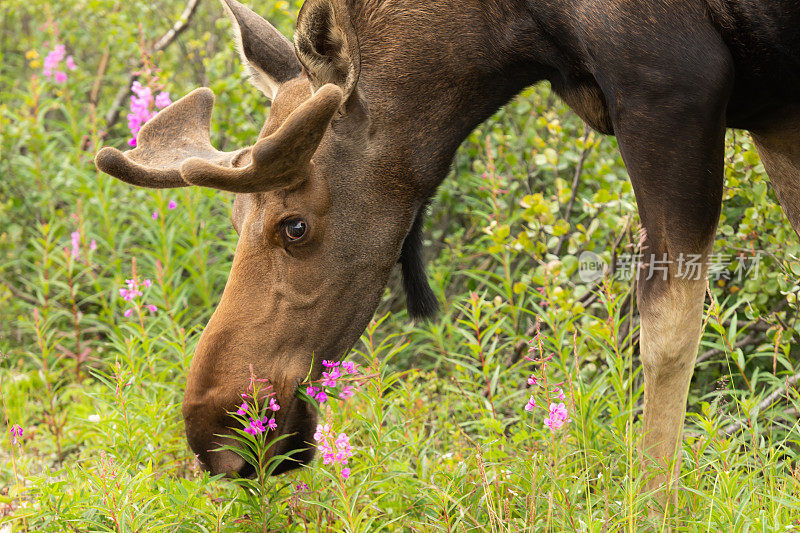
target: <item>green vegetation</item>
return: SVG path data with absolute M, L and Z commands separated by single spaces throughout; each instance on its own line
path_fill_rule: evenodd
M 350 478 L 321 462 L 286 475 L 237 484 L 200 473 L 184 440 L 180 406 L 188 361 L 225 284 L 236 239 L 229 221 L 230 195 L 198 188 L 158 191 L 135 189 L 97 172 L 91 160 L 99 145 L 126 146 L 127 97 L 118 121 L 109 127 L 105 117 L 132 70 L 142 70 L 140 81 L 177 99 L 199 85 L 209 86 L 217 95 L 212 137 L 217 147 L 250 145 L 269 110 L 265 100 L 248 84 L 230 43 L 229 24 L 216 2 L 201 3 L 187 30 L 160 53 L 145 53 L 178 18 L 185 5 L 177 1 L 129 2 L 5 0 L 0 35 L 0 376 L 3 413 L 0 458 L 0 531 L 599 531 L 679 530 L 684 531 L 790 531 L 800 527 L 799 400 L 791 377 L 797 373 L 799 244 L 775 198 L 750 140 L 741 132 L 728 133 L 725 202 L 715 253 L 725 265 L 737 254 L 759 254 L 759 269 L 739 278 L 734 265 L 721 268 L 731 279 L 712 279 L 706 306 L 706 326 L 689 403 L 678 506 L 661 522 L 649 522 L 639 443 L 642 390 L 632 283 L 623 274 L 588 284 L 579 277 L 580 253 L 591 250 L 612 265 L 617 257 L 636 252 L 639 226 L 634 196 L 613 138 L 593 134 L 544 85 L 526 91 L 474 132 L 464 144 L 431 209 L 425 235 L 431 282 L 444 308 L 438 321 L 416 324 L 407 319 L 399 277 L 393 278 L 372 324 L 349 358 L 361 365 L 363 380 L 353 398 L 324 405 L 325 421 L 351 437 Z M 256 9 L 290 36 L 298 3 L 264 1 Z M 45 58 L 60 42 L 74 58 L 75 71 L 61 65 L 65 77 L 45 76 Z M 571 421 L 553 432 L 543 422 L 559 387 Z M 153 280 L 132 305 L 119 296 L 126 279 Z M 524 410 L 532 394 L 538 406 Z M 540 384 L 526 384 L 532 373 Z

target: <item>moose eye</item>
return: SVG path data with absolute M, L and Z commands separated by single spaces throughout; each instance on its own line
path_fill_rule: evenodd
M 295 242 L 303 238 L 307 231 L 307 224 L 303 219 L 295 218 L 283 222 L 282 225 L 284 235 L 289 242 Z

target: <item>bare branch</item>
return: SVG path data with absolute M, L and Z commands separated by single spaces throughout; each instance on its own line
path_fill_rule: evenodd
M 110 49 L 106 49 L 103 54 L 99 63 L 95 80 L 90 91 L 89 102 L 91 106 L 96 106 L 99 93 L 107 68 L 110 56 Z
M 750 417 L 751 419 L 756 417 L 764 410 L 771 406 L 774 402 L 788 393 L 789 389 L 800 381 L 800 373 L 798 373 L 785 380 L 785 384 L 771 393 L 763 400 L 759 404 L 751 413 Z M 736 432 L 741 428 L 745 426 L 745 421 L 739 420 L 728 425 L 723 431 L 724 433 L 729 435 Z
M 199 0 L 189 0 L 179 18 L 173 25 L 156 43 L 153 48 L 152 53 L 155 53 L 160 51 L 167 47 L 176 37 L 186 29 L 194 14 L 199 3 Z
M 617 250 L 624 237 L 626 236 L 632 224 L 632 216 L 624 216 L 625 223 L 621 231 L 615 235 L 614 241 L 611 247 L 612 256 L 608 271 L 603 273 L 603 277 L 598 280 L 594 284 L 578 301 L 586 308 L 593 304 L 598 298 L 598 292 L 604 284 L 606 279 L 613 279 L 616 273 L 617 255 Z
M 757 332 L 755 333 L 751 333 L 740 340 L 733 346 L 736 348 L 741 348 L 758 343 L 764 337 Z M 695 364 L 698 365 L 710 359 L 715 356 L 724 354 L 727 351 L 717 348 L 713 348 L 704 352 L 697 357 Z
M 564 219 L 569 223 L 572 211 L 577 194 L 579 180 L 582 174 L 586 159 L 590 151 L 599 144 L 600 140 L 596 141 L 591 144 L 587 144 L 591 131 L 592 130 L 584 125 L 585 131 L 583 138 L 584 147 L 582 151 L 580 159 L 573 176 L 571 195 L 565 210 Z M 565 240 L 569 233 L 565 233 L 560 237 L 554 252 L 558 256 Z
M 774 326 L 772 323 L 766 321 L 763 316 L 745 326 L 753 333 L 750 333 L 735 344 L 733 348 L 744 348 L 742 347 L 756 344 L 764 338 L 763 335 L 758 335 L 764 333 Z M 724 350 L 715 348 L 706 351 L 698 356 L 695 363 L 697 365 L 706 361 L 715 356 L 725 354 Z M 788 303 L 784 298 L 765 316 L 777 316 L 776 314 L 785 308 Z M 724 326 L 728 326 L 731 322 L 726 322 Z

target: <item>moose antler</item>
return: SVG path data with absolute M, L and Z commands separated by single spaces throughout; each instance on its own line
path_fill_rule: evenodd
M 234 192 L 263 192 L 291 186 L 303 178 L 303 171 L 310 161 L 342 99 L 342 90 L 333 85 L 326 85 L 293 111 L 274 133 L 258 141 L 255 145 L 232 152 L 217 151 L 210 143 L 210 121 L 214 98 L 213 92 L 206 88 L 196 89 L 183 98 L 169 106 L 145 124 L 138 134 L 138 147 L 124 153 L 112 147 L 105 147 L 96 155 L 95 162 L 100 170 L 133 185 L 154 188 L 166 188 L 199 185 Z

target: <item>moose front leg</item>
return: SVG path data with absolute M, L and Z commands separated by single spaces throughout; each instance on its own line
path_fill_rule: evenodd
M 638 148 L 624 150 L 633 182 L 646 235 L 642 248 L 642 262 L 638 274 L 637 301 L 641 319 L 640 332 L 640 354 L 645 384 L 643 438 L 642 450 L 647 458 L 656 463 L 647 486 L 656 498 L 655 515 L 671 501 L 676 502 L 675 486 L 680 467 L 680 446 L 688 392 L 700 338 L 708 256 L 712 244 L 720 207 L 723 134 L 721 130 L 713 139 L 713 145 L 685 160 L 670 161 L 662 156 L 670 151 L 651 151 Z M 653 160 L 661 154 L 661 166 Z M 643 161 L 649 172 L 642 174 Z M 694 138 L 698 143 L 712 140 Z
M 694 85 L 691 92 L 683 92 L 680 86 L 670 90 L 647 89 L 646 81 L 629 94 L 619 94 L 612 114 L 621 152 L 633 184 L 641 217 L 646 233 L 642 248 L 642 264 L 639 271 L 637 300 L 641 318 L 640 351 L 645 383 L 645 396 L 642 450 L 650 465 L 648 488 L 656 498 L 651 513 L 658 516 L 668 503 L 677 501 L 675 487 L 680 468 L 680 446 L 688 392 L 701 333 L 707 258 L 711 249 L 721 206 L 724 138 L 724 115 L 729 76 L 724 58 L 719 64 L 712 62 L 693 76 L 686 72 L 675 76 L 683 82 Z
M 642 271 L 638 302 L 641 319 L 640 332 L 640 354 L 645 384 L 644 399 L 644 415 L 642 449 L 648 461 L 655 461 L 647 483 L 648 491 L 654 493 L 657 505 L 651 507 L 657 516 L 668 502 L 677 503 L 677 494 L 675 490 L 680 470 L 680 452 L 687 397 L 701 334 L 702 316 L 705 288 L 705 270 L 680 272 L 670 269 L 668 278 L 664 280 L 662 272 L 655 274 L 658 278 L 643 279 L 652 273 L 648 265 Z M 687 257 L 695 256 L 705 263 L 706 253 L 683 254 Z M 681 261 L 681 253 L 676 256 L 667 254 L 667 261 Z M 663 261 L 663 254 L 654 254 L 656 261 Z
M 716 148 L 708 150 L 707 158 L 696 156 L 695 165 L 702 159 L 705 170 L 696 174 L 696 181 L 690 180 L 682 167 L 688 163 L 670 165 L 665 160 L 663 170 L 670 168 L 675 174 L 650 173 L 642 180 L 634 163 L 628 163 L 635 186 L 640 210 L 646 233 L 642 248 L 642 261 L 638 274 L 637 302 L 640 315 L 640 355 L 644 378 L 644 413 L 642 450 L 648 461 L 654 461 L 647 487 L 654 495 L 657 504 L 651 507 L 657 517 L 669 502 L 677 502 L 676 483 L 680 470 L 680 449 L 687 397 L 701 334 L 708 256 L 712 244 L 720 206 L 721 184 L 721 151 Z M 654 185 L 665 180 L 671 181 L 670 187 L 663 189 Z M 722 133 L 716 142 L 721 146 Z M 634 157 L 628 150 L 628 161 Z

